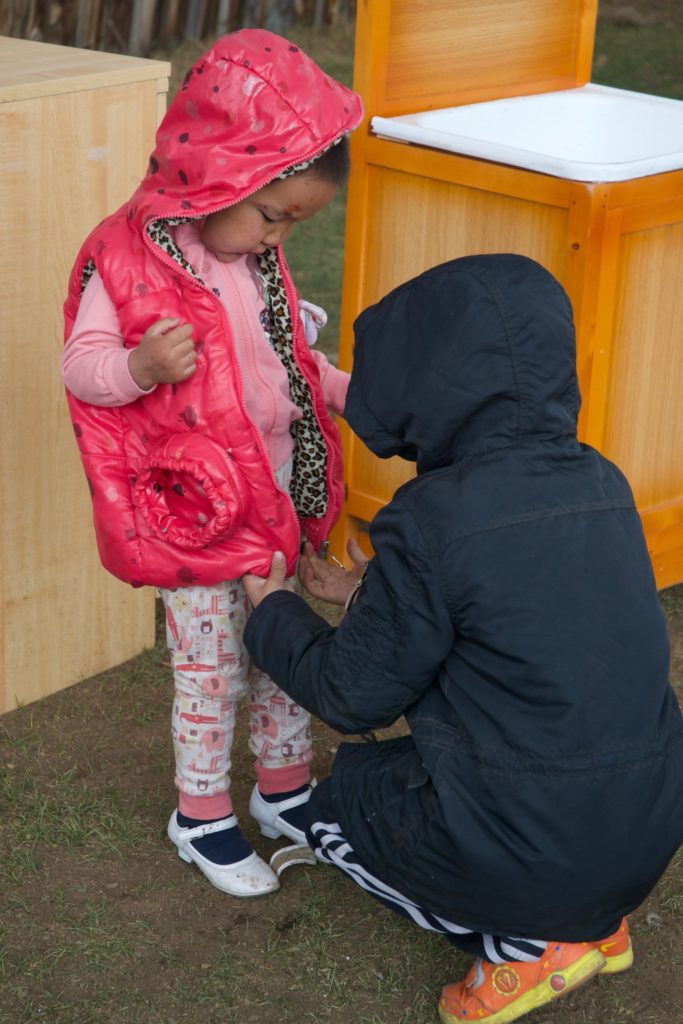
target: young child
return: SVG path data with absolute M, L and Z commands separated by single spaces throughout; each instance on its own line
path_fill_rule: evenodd
M 307 807 L 307 837 L 318 855 L 398 912 L 478 957 L 465 981 L 445 987 L 439 1009 L 442 1021 L 506 1024 L 599 974 L 622 972 L 633 962 L 626 917 L 650 892 L 683 838 L 683 721 L 668 679 L 668 635 L 630 486 L 615 466 L 575 437 L 579 403 L 571 306 L 561 287 L 542 266 L 522 256 L 501 254 L 455 259 L 404 284 L 360 316 L 345 418 L 374 454 L 417 460 L 417 477 L 401 487 L 371 525 L 374 554 L 363 581 L 364 560 L 357 546 L 349 550 L 357 566 L 350 574 L 334 568 L 306 548 L 301 575 L 312 594 L 352 604 L 336 630 L 284 586 L 284 559 L 278 558 L 269 579 L 244 578 L 254 609 L 244 639 L 254 659 L 291 697 L 342 733 L 356 733 L 390 725 L 403 713 L 411 735 L 382 742 L 342 745 L 329 778 L 317 785 Z
M 242 835 L 230 801 L 229 774 L 236 701 L 248 692 L 256 779 L 249 810 L 265 835 L 303 841 L 303 810 L 310 793 L 310 716 L 250 664 L 241 639 L 250 606 L 239 578 L 247 571 L 266 572 L 275 549 L 284 550 L 290 574 L 295 571 L 302 533 L 319 549 L 338 515 L 343 493 L 341 448 L 330 412 L 343 412 L 348 378 L 308 346 L 325 314 L 297 298 L 281 247 L 295 225 L 315 215 L 335 196 L 348 175 L 348 134 L 363 113 L 359 97 L 329 77 L 292 43 L 265 31 L 245 30 L 219 40 L 188 74 L 160 126 L 146 177 L 127 204 L 96 227 L 81 248 L 69 282 L 63 371 L 74 427 L 92 495 L 98 544 L 104 567 L 134 586 L 158 586 L 164 602 L 175 683 L 173 730 L 179 803 L 167 830 L 182 859 L 195 864 L 217 888 L 237 896 L 254 896 L 277 889 L 279 880 Z

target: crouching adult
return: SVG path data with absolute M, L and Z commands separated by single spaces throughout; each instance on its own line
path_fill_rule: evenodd
M 477 957 L 465 981 L 445 986 L 438 1009 L 444 1022 L 510 1022 L 598 975 L 623 971 L 633 960 L 626 918 L 652 890 L 683 838 L 683 720 L 668 681 L 669 643 L 646 546 L 629 484 L 614 465 L 575 437 L 579 404 L 571 305 L 559 283 L 537 263 L 518 255 L 489 255 L 452 260 L 404 284 L 360 316 L 345 418 L 374 454 L 415 460 L 418 473 L 375 518 L 370 534 L 374 555 L 367 565 L 357 544 L 349 546 L 355 568 L 346 573 L 305 548 L 300 575 L 310 593 L 350 607 L 335 629 L 284 585 L 285 562 L 277 555 L 269 578 L 248 577 L 244 583 L 255 607 L 244 640 L 255 661 L 295 700 L 336 730 L 349 734 L 388 726 L 403 714 L 410 734 L 386 741 L 342 744 L 329 777 L 315 787 L 308 805 L 307 838 L 320 859 L 336 866 L 383 903 Z

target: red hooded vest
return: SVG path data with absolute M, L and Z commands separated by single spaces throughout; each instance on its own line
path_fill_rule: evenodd
M 292 497 L 277 486 L 262 439 L 245 411 L 240 372 L 224 307 L 174 245 L 167 225 L 186 218 L 200 218 L 239 202 L 289 169 L 316 158 L 361 121 L 361 98 L 322 72 L 300 49 L 282 38 L 261 30 L 244 30 L 222 38 L 189 72 L 160 126 L 147 174 L 129 202 L 99 225 L 84 242 L 71 274 L 65 309 L 65 337 L 69 339 L 87 277 L 96 268 L 116 307 L 127 348 L 137 345 L 150 325 L 161 317 L 178 317 L 192 325 L 198 359 L 195 375 L 178 385 L 159 384 L 152 393 L 122 407 L 96 407 L 67 394 L 74 429 L 92 496 L 98 548 L 104 567 L 133 586 L 209 585 L 250 572 L 267 575 L 274 550 L 284 550 L 290 573 L 294 570 L 302 532 L 319 548 L 337 517 L 343 496 L 342 458 L 337 429 L 325 407 L 317 368 L 303 337 L 296 294 L 281 249 L 272 249 L 259 259 L 275 330 L 274 347 L 287 369 L 293 398 L 305 413 L 296 426 Z

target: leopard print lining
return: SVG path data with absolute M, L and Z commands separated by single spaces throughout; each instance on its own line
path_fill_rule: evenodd
M 323 518 L 327 510 L 328 500 L 326 485 L 327 447 L 315 414 L 310 388 L 294 357 L 292 320 L 276 249 L 270 249 L 256 259 L 264 282 L 265 299 L 270 321 L 272 346 L 286 369 L 292 401 L 303 411 L 302 419 L 294 422 L 290 428 L 294 441 L 293 468 L 290 492 L 297 514 L 302 518 Z M 153 221 L 147 227 L 148 238 L 194 278 L 204 284 L 190 263 L 186 260 L 171 233 L 170 228 L 193 218 L 170 218 Z
M 92 258 L 87 261 L 83 267 L 81 274 L 81 280 L 80 284 L 81 294 L 82 295 L 89 281 L 96 269 L 95 261 Z
M 324 149 L 317 156 L 310 160 L 297 164 L 291 166 L 278 175 L 278 179 L 285 179 L 291 176 L 307 169 L 313 165 L 322 155 L 330 149 L 339 144 L 344 136 L 341 136 Z
M 204 284 L 194 268 L 184 256 L 181 250 L 177 245 L 169 228 L 184 223 L 194 219 L 180 217 L 155 220 L 150 222 L 146 228 L 147 234 L 153 244 L 157 245 L 172 259 L 177 263 L 196 280 Z
M 300 517 L 323 518 L 327 509 L 328 499 L 326 487 L 327 449 L 315 412 L 310 388 L 295 360 L 293 350 L 293 331 L 289 307 L 276 249 L 271 248 L 256 258 L 265 284 L 265 295 L 272 326 L 271 344 L 287 371 L 291 396 L 293 401 L 303 413 L 302 418 L 294 422 L 290 428 L 294 441 L 293 467 L 290 493 L 296 509 Z

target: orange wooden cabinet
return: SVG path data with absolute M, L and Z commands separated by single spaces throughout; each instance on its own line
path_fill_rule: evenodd
M 0 267 L 4 298 L 0 310 L 1 453 L 0 458 L 0 712 L 28 703 L 130 658 L 154 642 L 154 590 L 136 591 L 111 577 L 100 566 L 92 524 L 91 502 L 74 439 L 61 380 L 62 309 L 70 269 L 81 242 L 98 221 L 128 198 L 144 173 L 156 126 L 165 106 L 169 64 L 8 38 L 0 38 L 0 189 L 4 223 Z
M 442 261 L 479 252 L 519 252 L 540 261 L 563 283 L 573 303 L 577 330 L 577 360 L 583 400 L 579 436 L 615 461 L 630 479 L 640 509 L 659 587 L 665 587 L 683 580 L 683 170 L 606 183 L 571 180 L 518 167 L 375 137 L 369 131 L 369 119 L 584 85 L 590 76 L 596 3 L 576 0 L 429 0 L 425 3 L 369 1 L 359 6 L 355 85 L 367 103 L 367 121 L 352 137 L 353 172 L 349 189 L 340 366 L 351 369 L 354 319 L 360 311 L 405 280 Z M 398 458 L 383 462 L 371 456 L 343 424 L 348 498 L 331 547 L 341 558 L 348 535 L 359 535 L 414 468 Z

